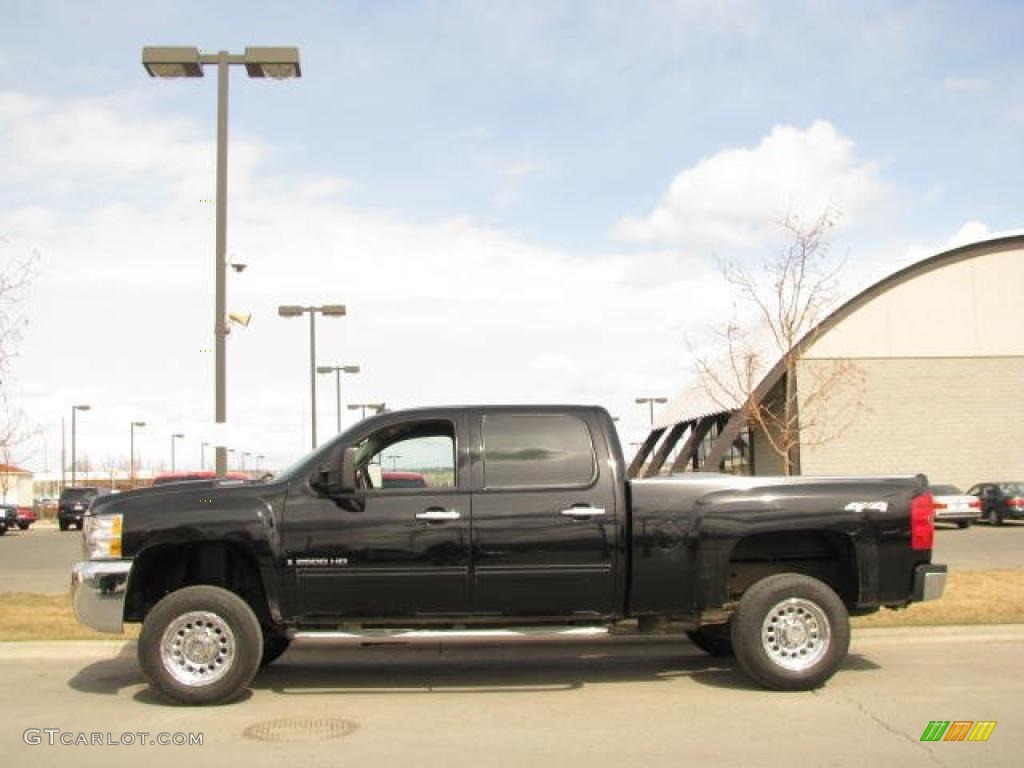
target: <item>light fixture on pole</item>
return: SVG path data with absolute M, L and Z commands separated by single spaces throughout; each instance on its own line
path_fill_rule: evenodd
M 345 305 L 302 306 L 296 305 L 282 305 L 278 307 L 278 315 L 286 318 L 299 316 L 308 313 L 310 318 L 310 376 L 311 398 L 311 446 L 314 450 L 317 446 L 316 396 L 315 329 L 315 318 L 318 313 L 326 317 L 344 317 L 347 311 Z
M 230 54 L 224 50 L 209 54 L 201 53 L 194 47 L 144 47 L 141 61 L 149 76 L 159 78 L 203 77 L 203 66 L 216 65 L 218 74 L 217 123 L 215 282 L 215 418 L 217 424 L 225 424 L 227 420 L 226 393 L 226 336 L 228 331 L 226 309 L 227 155 L 228 120 L 228 66 L 243 65 L 250 77 L 281 79 L 300 77 L 299 50 L 294 47 L 247 47 L 244 54 Z M 216 448 L 216 474 L 223 478 L 227 465 L 225 446 L 218 444 Z
M 79 411 L 89 411 L 91 406 L 86 404 L 72 405 L 72 420 L 71 443 L 71 484 L 74 488 L 76 484 L 76 413 Z
M 201 442 L 201 457 L 200 470 L 205 472 L 205 450 L 211 443 L 205 442 Z
M 386 403 L 383 402 L 379 403 L 370 403 L 350 404 L 347 406 L 349 410 L 361 410 L 361 418 L 365 420 L 367 410 L 370 410 L 377 414 L 383 413 L 386 409 Z
M 667 397 L 639 397 L 635 399 L 636 404 L 648 404 L 649 406 L 650 426 L 653 428 L 654 421 L 653 414 L 654 403 L 663 404 L 667 402 Z
M 175 441 L 178 439 L 184 438 L 185 435 L 181 433 L 175 433 L 171 435 L 171 472 L 174 472 L 176 468 L 175 463 Z
M 134 438 L 134 432 L 136 427 L 141 428 L 146 426 L 146 422 L 142 421 L 132 421 L 130 427 L 130 484 L 133 489 L 135 486 L 135 461 Z
M 340 380 L 341 373 L 354 374 L 360 373 L 360 366 L 356 365 L 332 365 L 328 366 L 317 366 L 316 371 L 320 374 L 326 374 L 335 373 L 336 381 L 336 399 L 337 417 L 336 430 L 340 435 L 341 429 L 341 420 L 342 406 Z

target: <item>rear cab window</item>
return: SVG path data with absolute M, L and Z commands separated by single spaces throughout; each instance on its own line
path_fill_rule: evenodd
M 488 489 L 551 488 L 587 487 L 595 482 L 598 472 L 593 440 L 588 426 L 582 418 L 571 414 L 490 413 L 483 416 L 482 425 L 484 476 L 484 487 Z

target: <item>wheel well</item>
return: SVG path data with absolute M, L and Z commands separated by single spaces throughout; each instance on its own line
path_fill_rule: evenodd
M 818 531 L 795 531 L 755 534 L 741 539 L 732 550 L 726 588 L 728 600 L 737 599 L 754 583 L 770 575 L 789 572 L 803 574 L 821 580 L 832 588 L 849 608 L 856 605 L 859 593 L 859 576 L 856 552 L 852 540 L 843 534 Z
M 126 596 L 124 618 L 125 622 L 141 622 L 156 603 L 166 595 L 187 586 L 202 585 L 218 586 L 238 595 L 251 606 L 264 627 L 272 625 L 265 589 L 255 559 L 238 545 L 223 541 L 200 542 L 160 545 L 144 551 L 134 560 Z

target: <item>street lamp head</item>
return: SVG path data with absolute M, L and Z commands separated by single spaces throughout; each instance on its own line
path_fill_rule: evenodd
M 356 365 L 349 365 L 347 366 L 343 366 L 342 369 L 343 372 L 349 374 L 356 374 L 360 373 L 360 366 Z
M 133 421 L 131 426 L 138 427 L 144 427 L 146 426 L 146 422 L 142 421 Z
M 662 404 L 667 403 L 667 397 L 656 397 L 652 399 L 655 403 Z
M 326 374 L 333 373 L 335 369 L 333 366 L 316 366 L 316 372 L 320 374 Z
M 346 315 L 346 305 L 324 305 L 318 310 L 325 316 L 331 317 L 344 316 Z
M 285 79 L 302 77 L 299 59 L 299 50 L 295 47 L 246 47 L 244 58 L 247 72 L 250 77 L 266 77 L 274 79 Z
M 143 48 L 142 61 L 144 67 L 151 77 L 168 78 L 195 77 L 203 77 L 203 72 L 198 49 L 194 47 L 152 47 L 148 46 Z
M 72 410 L 85 411 L 89 411 L 91 408 L 91 406 L 86 404 L 82 404 L 78 405 L 74 405 Z
M 304 308 L 296 305 L 282 305 L 278 307 L 278 313 L 280 317 L 296 317 L 301 316 L 304 312 Z
M 350 404 L 347 406 L 348 410 L 353 410 L 351 411 L 359 410 L 364 406 L 360 404 Z
M 172 433 L 172 438 L 183 438 L 186 436 L 182 433 L 174 433 L 173 435 Z

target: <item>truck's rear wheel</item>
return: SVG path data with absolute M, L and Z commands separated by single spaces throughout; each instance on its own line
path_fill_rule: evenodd
M 821 686 L 835 673 L 847 654 L 850 636 L 848 613 L 841 600 L 831 588 L 819 580 L 797 574 L 778 574 L 765 578 L 751 586 L 743 596 L 732 620 L 732 641 L 737 660 L 744 671 L 764 686 L 780 690 L 809 690 Z
M 691 630 L 686 633 L 693 644 L 710 655 L 722 657 L 732 657 L 734 653 L 731 636 L 731 627 L 729 623 L 702 626 L 695 630 Z
M 222 703 L 234 698 L 248 686 L 257 672 L 263 652 L 263 638 L 259 622 L 251 607 L 234 593 L 214 586 L 191 586 L 172 592 L 157 603 L 146 616 L 138 643 L 138 659 L 143 672 L 152 686 L 162 695 L 176 702 L 195 705 Z

